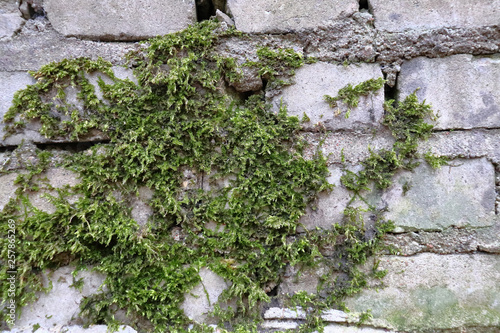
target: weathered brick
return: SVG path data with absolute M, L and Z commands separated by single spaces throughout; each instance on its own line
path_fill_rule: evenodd
M 369 0 L 371 10 L 375 18 L 375 27 L 382 30 L 391 31 L 402 31 L 410 29 L 435 29 L 445 27 L 451 27 L 464 28 L 497 25 L 500 21 L 500 0 L 442 0 L 438 1 L 432 0 Z
M 458 55 L 439 59 L 419 58 L 403 63 L 398 82 L 398 88 L 402 97 L 407 95 L 418 89 L 417 95 L 420 100 L 426 100 L 439 115 L 436 125 L 436 129 L 466 129 L 482 127 L 489 128 L 500 128 L 500 67 L 500 57 L 475 57 L 471 55 Z
M 353 311 L 359 312 L 371 310 L 374 318 L 372 322 L 382 326 L 391 326 L 402 331 L 424 330 L 455 329 L 466 327 L 498 327 L 500 323 L 500 256 L 496 255 L 481 254 L 463 255 L 442 255 L 425 253 L 410 257 L 387 256 L 380 258 L 379 269 L 386 269 L 388 273 L 383 280 L 385 288 L 366 290 L 346 302 L 347 307 Z
M 354 0 L 337 0 L 323 1 L 307 0 L 303 1 L 253 0 L 227 0 L 227 7 L 233 16 L 235 23 L 237 29 L 248 33 L 263 33 L 284 32 L 288 31 L 309 29 L 328 24 L 341 17 L 349 16 L 358 11 L 359 5 L 358 1 Z
M 376 79 L 383 76 L 379 66 L 375 64 L 365 64 L 344 66 L 321 62 L 299 68 L 294 78 L 296 83 L 283 89 L 281 94 L 272 99 L 273 107 L 278 108 L 281 102 L 287 105 L 289 114 L 302 118 L 304 113 L 310 118 L 310 122 L 303 125 L 306 129 L 312 129 L 319 122 L 323 124 L 326 129 L 334 130 L 345 129 L 364 129 L 378 126 L 383 114 L 383 106 L 384 98 L 383 89 L 366 96 L 361 96 L 358 107 L 352 108 L 350 115 L 346 120 L 347 107 L 339 102 L 339 108 L 332 109 L 324 99 L 324 95 L 336 96 L 339 90 L 349 84 L 355 85 L 370 79 Z
M 398 231 L 424 230 L 428 231 L 445 229 L 452 226 L 459 227 L 481 227 L 493 225 L 495 210 L 495 185 L 493 165 L 485 158 L 470 160 L 454 160 L 447 166 L 434 170 L 424 162 L 412 171 L 401 171 L 394 178 L 393 184 L 382 196 L 382 206 L 387 207 L 389 211 L 385 217 L 395 222 Z M 404 187 L 410 187 L 405 194 Z
M 76 2 L 68 0 L 44 0 L 44 7 L 51 23 L 56 30 L 66 36 L 72 36 L 100 40 L 138 40 L 179 31 L 196 21 L 195 0 L 172 0 L 168 1 L 148 0 L 126 0 L 122 1 L 98 0 L 80 1 Z

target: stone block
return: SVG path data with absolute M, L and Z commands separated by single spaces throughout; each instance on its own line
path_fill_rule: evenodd
M 25 21 L 21 16 L 20 12 L 18 13 L 12 13 L 0 14 L 0 41 L 9 39 L 14 36 L 16 32 L 20 31 Z
M 141 40 L 182 30 L 196 21 L 195 0 L 171 0 L 167 1 L 149 0 L 126 0 L 122 1 L 100 0 L 91 0 L 74 2 L 69 0 L 44 0 L 44 7 L 50 21 L 55 29 L 64 35 L 90 39 L 111 41 L 116 40 Z
M 300 218 L 299 223 L 302 223 L 306 229 L 313 230 L 318 227 L 329 230 L 334 224 L 338 223 L 340 224 L 344 215 L 343 213 L 353 194 L 341 185 L 340 179 L 343 174 L 341 168 L 333 166 L 329 166 L 330 175 L 327 179 L 329 183 L 335 186 L 331 192 L 321 192 L 318 196 L 316 207 L 308 207 L 305 214 Z
M 286 296 L 287 294 L 291 296 L 300 291 L 304 291 L 310 294 L 316 294 L 321 277 L 328 272 L 328 268 L 324 264 L 320 264 L 316 267 L 311 267 L 301 268 L 297 266 L 287 266 L 284 276 L 282 278 L 278 288 L 278 296 Z
M 354 297 L 346 300 L 346 305 L 351 311 L 362 312 L 370 309 L 374 318 L 372 322 L 379 326 L 392 327 L 402 331 L 434 331 L 443 330 L 458 331 L 462 328 L 473 327 L 486 328 L 480 332 L 491 332 L 486 327 L 500 327 L 500 256 L 487 254 L 468 254 L 442 255 L 425 253 L 410 257 L 386 256 L 381 258 L 379 269 L 386 269 L 388 273 L 383 280 L 385 288 L 366 290 Z
M 393 184 L 382 196 L 381 205 L 388 208 L 386 218 L 394 221 L 398 231 L 408 231 L 421 230 L 425 231 L 442 230 L 452 226 L 457 227 L 483 227 L 493 225 L 495 212 L 495 177 L 493 165 L 485 158 L 470 160 L 453 160 L 449 165 L 434 170 L 424 162 L 412 171 L 402 171 L 396 174 Z M 409 187 L 405 194 L 403 188 Z
M 5 206 L 10 200 L 10 199 L 15 198 L 15 192 L 17 188 L 18 187 L 14 185 L 14 181 L 17 179 L 18 175 L 17 173 L 11 173 L 9 174 L 1 175 L 0 178 L 0 210 L 3 210 Z
M 63 168 L 51 168 L 41 175 L 41 177 L 46 177 L 49 185 L 55 188 L 62 188 L 66 186 L 75 186 L 79 181 L 77 175 L 71 171 Z M 15 173 L 11 173 L 0 176 L 0 209 L 1 211 L 10 200 L 10 199 L 15 197 L 15 192 L 19 186 L 14 184 L 15 181 L 19 175 L 16 171 Z M 42 187 L 40 191 L 30 194 L 29 199 L 35 208 L 51 214 L 55 212 L 55 208 L 54 206 L 45 195 L 50 195 L 57 196 L 57 192 L 54 190 L 47 190 Z M 70 203 L 74 203 L 78 199 L 78 195 L 73 195 L 67 198 Z
M 452 158 L 478 158 L 486 156 L 492 163 L 500 164 L 500 130 L 496 129 L 487 130 L 485 129 L 475 129 L 466 131 L 445 131 L 435 132 L 428 141 L 423 142 L 419 146 L 418 153 L 423 154 L 430 151 L 434 154 L 442 156 L 446 156 Z
M 400 96 L 404 97 L 418 89 L 417 95 L 421 101 L 423 100 L 432 105 L 433 109 L 439 116 L 435 128 L 442 129 L 500 128 L 500 73 L 500 57 L 475 57 L 471 55 L 457 55 L 449 57 L 436 59 L 418 58 L 403 63 L 398 81 L 398 88 L 400 92 Z
M 2 120 L 5 114 L 11 106 L 14 95 L 17 91 L 23 89 L 27 86 L 35 83 L 34 79 L 27 73 L 23 72 L 0 72 L 0 120 Z M 0 146 L 11 146 L 20 144 L 23 139 L 37 143 L 56 142 L 65 142 L 72 141 L 67 138 L 63 138 L 47 139 L 38 132 L 40 128 L 40 123 L 35 120 L 26 122 L 26 128 L 21 132 L 3 139 L 4 133 L 4 123 L 0 122 Z M 102 78 L 107 85 L 112 83 L 111 79 L 101 73 L 93 73 L 87 75 L 88 80 L 95 88 L 95 93 L 98 98 L 102 98 L 102 92 L 98 85 L 98 79 Z M 74 106 L 83 113 L 83 107 L 81 103 L 77 98 L 78 90 L 74 87 L 68 87 L 66 90 L 66 98 L 68 103 Z M 122 79 L 129 79 L 136 82 L 135 78 L 132 70 L 119 66 L 114 66 L 112 69 L 117 78 Z M 81 140 L 86 141 L 96 141 L 105 139 L 105 135 L 97 131 L 92 131 Z
M 79 315 L 79 305 L 83 297 L 86 297 L 98 292 L 105 279 L 104 275 L 89 271 L 80 271 L 74 280 L 76 281 L 82 278 L 84 282 L 81 292 L 77 289 L 71 286 L 74 282 L 72 274 L 74 267 L 66 266 L 58 269 L 52 272 L 46 272 L 43 277 L 46 284 L 48 285 L 50 279 L 53 288 L 47 293 L 40 293 L 37 300 L 23 308 L 21 316 L 15 322 L 14 329 L 31 331 L 32 327 L 36 324 L 46 328 L 52 328 L 58 325 L 70 325 Z
M 27 86 L 35 83 L 34 79 L 27 73 L 23 72 L 0 72 L 0 145 L 16 145 L 20 143 L 23 137 L 25 137 L 30 140 L 37 141 L 42 140 L 42 136 L 32 128 L 28 127 L 23 135 L 15 135 L 3 140 L 4 134 L 5 136 L 3 118 L 12 104 L 12 100 L 16 91 L 23 89 Z
M 231 284 L 227 281 L 207 268 L 201 268 L 199 274 L 202 281 L 184 296 L 184 301 L 181 306 L 186 316 L 192 320 L 201 323 L 206 322 L 208 317 L 208 313 L 214 309 L 214 306 L 217 302 L 219 297 L 225 289 L 227 289 Z
M 266 0 L 227 0 L 227 7 L 232 15 L 237 29 L 247 33 L 269 33 L 286 32 L 300 30 L 309 29 L 330 24 L 336 19 L 349 16 L 358 11 L 359 5 L 358 1 L 354 0 L 341 0 L 319 1 L 312 0 L 296 1 Z
M 339 102 L 339 108 L 331 108 L 324 99 L 324 95 L 336 96 L 339 90 L 349 84 L 356 85 L 367 80 L 380 78 L 383 74 L 378 64 L 365 64 L 344 66 L 321 62 L 313 64 L 304 66 L 298 69 L 294 78 L 296 83 L 283 89 L 282 93 L 272 99 L 273 108 L 277 109 L 282 102 L 287 106 L 289 115 L 296 116 L 302 119 L 305 112 L 310 121 L 303 124 L 305 129 L 313 129 L 317 123 L 322 123 L 327 130 L 348 130 L 372 128 L 378 126 L 383 116 L 384 93 L 382 89 L 366 96 L 361 96 L 358 107 L 353 108 L 349 111 L 350 115 L 346 119 L 347 107 Z
M 496 25 L 500 22 L 500 0 L 476 0 L 472 2 L 469 0 L 443 0 L 439 1 L 431 0 L 369 0 L 371 10 L 375 18 L 375 27 L 382 30 L 397 32 L 413 29 L 417 30 L 436 29 L 445 27 L 464 28 L 469 28 Z

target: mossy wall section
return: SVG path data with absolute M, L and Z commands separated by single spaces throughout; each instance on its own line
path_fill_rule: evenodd
M 0 142 L 0 196 L 3 266 L 8 265 L 9 227 L 16 226 L 17 276 L 2 270 L 2 329 L 17 332 L 47 331 L 100 332 L 116 328 L 128 332 L 176 331 L 215 332 L 408 332 L 500 332 L 500 1 L 482 0 L 431 1 L 393 0 L 343 1 L 194 0 L 113 2 L 105 1 L 75 3 L 61 0 L 0 2 L 0 116 L 7 121 L 0 124 Z M 374 85 L 352 100 L 334 100 L 343 91 L 361 91 L 363 82 Z M 10 300 L 27 305 L 9 322 Z M 38 83 L 36 94 L 24 98 L 15 92 Z M 9 297 L 10 275 L 15 286 L 27 287 Z M 45 94 L 38 104 L 28 104 L 40 91 Z M 171 36 L 138 43 L 151 37 L 178 32 Z M 407 119 L 394 116 L 405 107 Z M 212 22 L 195 23 L 213 15 Z M 58 105 L 45 110 L 43 102 Z

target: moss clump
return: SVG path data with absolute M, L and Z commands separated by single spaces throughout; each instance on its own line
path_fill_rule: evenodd
M 417 158 L 419 157 L 416 153 L 419 142 L 428 138 L 432 132 L 433 125 L 425 122 L 427 118 L 435 119 L 431 107 L 424 102 L 419 103 L 417 97 L 415 92 L 408 96 L 400 103 L 395 107 L 395 100 L 389 100 L 383 105 L 386 112 L 383 122 L 390 130 L 393 136 L 396 140 L 391 150 L 384 149 L 378 152 L 371 151 L 369 158 L 362 162 L 364 169 L 358 173 L 354 173 L 348 170 L 342 178 L 342 182 L 348 189 L 358 193 L 364 190 L 369 190 L 368 185 L 373 182 L 378 189 L 384 189 L 388 187 L 392 184 L 392 178 L 396 171 L 402 168 L 410 170 L 418 166 Z
M 233 32 L 221 30 L 215 22 L 207 21 L 175 34 L 148 40 L 146 49 L 129 55 L 138 82 L 116 78 L 111 71 L 111 64 L 102 60 L 74 59 L 46 65 L 33 75 L 39 82 L 16 94 L 13 106 L 5 118 L 6 122 L 38 120 L 42 125 L 41 133 L 50 138 L 62 137 L 79 138 L 93 131 L 103 132 L 109 139 L 109 143 L 96 145 L 90 150 L 72 155 L 64 165 L 79 175 L 81 183 L 75 187 L 62 189 L 49 197 L 56 210 L 53 214 L 34 209 L 28 196 L 39 189 L 33 183 L 42 182 L 47 164 L 34 166 L 33 172 L 20 178 L 18 195 L 1 213 L 0 235 L 5 235 L 7 219 L 16 220 L 18 277 L 16 300 L 19 308 L 35 298 L 35 292 L 43 289 L 40 277 L 43 270 L 73 263 L 80 267 L 90 266 L 106 275 L 106 290 L 82 300 L 82 312 L 94 323 L 116 324 L 113 314 L 116 309 L 125 309 L 131 317 L 148 321 L 152 330 L 160 332 L 183 329 L 189 322 L 180 308 L 184 296 L 199 280 L 198 269 L 206 266 L 232 283 L 220 299 L 236 299 L 236 306 L 220 317 L 229 320 L 256 308 L 257 302 L 270 300 L 266 292 L 269 285 L 278 283 L 286 265 L 312 262 L 321 257 L 317 247 L 322 237 L 311 234 L 296 235 L 299 218 L 318 192 L 328 189 L 326 159 L 319 153 L 311 160 L 304 160 L 301 152 L 302 142 L 297 136 L 300 126 L 298 118 L 288 117 L 284 107 L 274 114 L 257 94 L 243 102 L 225 94 L 226 82 L 237 78 L 238 72 L 233 59 L 220 57 L 214 50 L 217 40 Z M 273 79 L 286 68 L 297 68 L 303 63 L 302 57 L 288 50 L 260 50 L 258 55 L 265 58 L 266 75 Z M 146 225 L 140 226 L 133 218 L 125 197 L 137 194 L 144 186 L 155 192 L 148 204 L 154 212 Z M 98 81 L 103 99 L 98 98 L 88 79 L 88 73 L 102 73 L 112 82 Z M 83 109 L 67 101 L 66 90 L 73 86 Z M 193 187 L 185 179 L 186 172 L 194 174 L 198 181 Z M 0 273 L 4 295 L 6 270 L 3 266 Z M 181 239 L 172 234 L 178 227 L 183 231 Z M 76 203 L 68 200 L 71 195 L 80 195 Z M 9 127 L 10 133 L 19 129 L 18 125 Z
M 382 77 L 377 79 L 370 79 L 359 84 L 354 86 L 351 84 L 349 84 L 339 90 L 336 96 L 334 97 L 327 95 L 324 96 L 324 100 L 328 103 L 331 108 L 336 108 L 339 102 L 346 104 L 349 108 L 344 118 L 348 118 L 350 115 L 350 109 L 358 106 L 360 97 L 365 96 L 380 89 L 385 85 L 385 81 Z
M 205 21 L 181 32 L 149 40 L 145 49 L 128 55 L 138 82 L 115 78 L 109 62 L 77 59 L 48 64 L 33 74 L 39 82 L 15 94 L 14 105 L 5 118 L 10 133 L 17 132 L 25 121 L 37 120 L 42 124 L 41 133 L 50 138 L 67 137 L 78 139 L 95 131 L 105 134 L 110 141 L 69 157 L 63 165 L 79 175 L 80 183 L 72 188 L 52 189 L 44 178 L 49 158 L 45 151 L 27 175 L 19 177 L 17 195 L 0 214 L 0 245 L 5 259 L 7 220 L 15 220 L 18 233 L 16 240 L 18 281 L 16 299 L 18 308 L 35 299 L 35 292 L 44 290 L 40 272 L 72 263 L 80 269 L 89 266 L 106 275 L 106 290 L 82 300 L 82 312 L 93 323 L 103 323 L 116 327 L 114 312 L 123 308 L 133 320 L 132 327 L 147 322 L 141 329 L 152 331 L 183 331 L 190 322 L 180 307 L 184 297 L 200 280 L 198 270 L 205 266 L 232 283 L 218 301 L 235 300 L 235 305 L 224 312 L 218 304 L 214 311 L 222 323 L 237 332 L 257 331 L 252 320 L 260 302 L 269 301 L 268 290 L 280 281 L 286 266 L 313 267 L 323 260 L 330 269 L 323 278 L 317 295 L 296 294 L 290 301 L 296 304 L 316 306 L 301 331 L 313 331 L 321 328 L 318 312 L 329 307 L 342 307 L 342 299 L 366 287 L 366 275 L 356 268 L 379 250 L 383 234 L 392 227 L 374 211 L 373 232 L 367 234 L 361 211 L 348 207 L 344 218 L 330 230 L 315 230 L 297 233 L 300 217 L 319 192 L 328 190 L 326 158 L 318 151 L 311 160 L 303 159 L 299 118 L 288 116 L 284 107 L 274 114 L 258 94 L 243 101 L 226 94 L 226 84 L 239 78 L 239 71 L 233 59 L 221 57 L 214 50 L 218 40 L 237 32 L 222 29 L 215 22 Z M 260 61 L 246 64 L 254 67 L 274 85 L 287 84 L 280 78 L 289 76 L 307 60 L 292 50 L 261 48 L 257 51 Z M 395 147 L 393 160 L 373 153 L 362 174 L 348 174 L 343 183 L 357 194 L 372 180 L 384 187 L 371 164 L 388 169 L 383 179 L 400 166 L 413 150 L 403 145 Z M 146 225 L 139 225 L 133 218 L 127 197 L 136 196 L 144 188 L 154 190 L 154 196 L 147 202 L 153 212 Z M 52 214 L 38 210 L 29 202 L 29 196 L 41 188 L 56 191 L 47 197 L 56 209 Z M 87 76 L 92 73 L 100 73 L 111 81 L 98 80 L 103 99 L 98 98 Z M 69 102 L 66 95 L 69 88 L 76 88 L 80 107 Z M 2 299 L 6 300 L 6 269 L 3 265 L 0 271 Z M 411 130 L 397 142 L 412 141 L 415 131 Z M 321 250 L 333 244 L 333 254 L 325 258 Z M 389 118 L 386 123 L 403 124 L 402 118 Z M 206 327 L 198 324 L 195 329 L 200 332 L 211 331 Z M 384 275 L 374 267 L 372 275 Z

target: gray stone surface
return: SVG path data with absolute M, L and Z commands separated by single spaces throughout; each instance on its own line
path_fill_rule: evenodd
M 26 137 L 37 142 L 43 140 L 42 136 L 37 132 L 35 131 L 35 127 L 28 127 L 23 135 L 16 135 L 4 140 L 3 139 L 5 134 L 3 128 L 4 128 L 3 117 L 12 104 L 12 100 L 16 91 L 26 88 L 26 86 L 34 83 L 34 79 L 27 73 L 23 72 L 0 72 L 0 121 L 0 145 L 16 145 L 20 143 L 23 137 Z
M 344 103 L 339 103 L 339 108 L 331 108 L 324 99 L 324 95 L 336 96 L 339 90 L 349 84 L 356 85 L 369 79 L 376 79 L 383 76 L 378 64 L 363 64 L 344 66 L 321 62 L 304 66 L 298 69 L 294 78 L 296 83 L 283 89 L 282 93 L 272 99 L 273 107 L 277 109 L 282 101 L 287 106 L 289 114 L 303 118 L 304 112 L 311 120 L 303 125 L 305 129 L 314 129 L 320 122 L 326 129 L 333 130 L 346 129 L 351 130 L 377 127 L 383 115 L 384 94 L 382 89 L 366 96 L 360 96 L 359 106 L 351 109 L 349 119 L 345 118 L 348 108 Z
M 22 17 L 22 14 L 18 8 L 18 2 L 14 0 L 0 0 L 0 42 L 10 41 L 15 34 L 20 31 L 25 21 Z
M 419 254 L 411 257 L 383 256 L 378 268 L 389 270 L 383 281 L 386 288 L 367 290 L 352 298 L 347 300 L 346 304 L 351 311 L 360 312 L 371 309 L 374 319 L 370 324 L 395 328 L 402 331 L 421 330 L 457 329 L 471 327 L 500 327 L 500 256 L 487 254 L 456 255 Z
M 318 227 L 329 230 L 336 223 L 341 223 L 344 215 L 343 213 L 348 203 L 351 199 L 352 193 L 341 185 L 340 179 L 343 174 L 341 167 L 329 166 L 330 176 L 327 178 L 329 183 L 335 186 L 331 192 L 324 191 L 319 194 L 317 202 L 314 207 L 308 207 L 305 214 L 300 218 L 299 223 L 302 223 L 307 230 L 312 230 Z
M 141 226 L 146 225 L 149 219 L 149 217 L 153 215 L 153 211 L 152 207 L 148 204 L 149 200 L 153 197 L 154 191 L 146 187 L 140 187 L 139 190 L 139 196 L 134 197 L 131 203 L 132 208 L 131 215 L 134 220 Z
M 384 130 L 378 131 L 375 136 L 373 133 L 349 132 L 333 132 L 324 134 L 322 133 L 305 133 L 304 137 L 309 144 L 305 151 L 306 158 L 311 158 L 314 154 L 320 142 L 322 142 L 321 149 L 322 153 L 328 157 L 328 163 L 341 165 L 343 159 L 349 164 L 357 164 L 370 156 L 370 149 L 377 151 L 381 149 L 389 149 L 392 147 L 394 140 L 390 134 Z
M 58 189 L 68 186 L 75 186 L 78 182 L 78 178 L 76 174 L 64 168 L 51 168 L 40 176 L 48 180 L 48 185 Z M 15 192 L 18 187 L 14 182 L 22 171 L 20 172 L 11 173 L 0 176 L 0 210 L 2 210 L 9 201 L 10 199 L 15 197 Z M 49 200 L 46 195 L 58 196 L 56 190 L 51 190 L 45 189 L 46 185 L 41 185 L 40 191 L 29 195 L 29 199 L 35 208 L 48 213 L 54 213 L 55 209 L 54 205 Z M 78 196 L 74 195 L 67 198 L 70 203 L 75 202 L 78 198 Z
M 267 320 L 272 319 L 277 319 L 284 320 L 295 319 L 293 320 L 302 319 L 300 320 L 306 319 L 306 313 L 302 307 L 291 308 L 287 308 L 271 307 L 264 312 L 263 318 Z M 339 310 L 331 309 L 322 312 L 321 317 L 324 321 L 329 322 L 347 322 L 355 319 L 349 317 L 348 313 Z
M 44 283 L 48 285 L 50 279 L 53 287 L 48 294 L 40 293 L 38 299 L 34 303 L 24 307 L 20 318 L 17 319 L 14 328 L 20 330 L 27 330 L 31 331 L 33 325 L 38 324 L 42 327 L 49 328 L 60 325 L 70 325 L 72 321 L 78 318 L 79 314 L 79 305 L 83 297 L 91 295 L 97 292 L 104 281 L 105 277 L 102 275 L 88 270 L 79 272 L 75 281 L 83 277 L 84 284 L 81 292 L 70 286 L 74 283 L 72 273 L 75 267 L 66 266 L 49 273 L 48 271 L 44 275 Z
M 495 195 L 494 170 L 493 165 L 484 158 L 471 160 L 455 160 L 448 166 L 444 166 L 438 169 L 433 169 L 424 162 L 412 171 L 401 171 L 395 175 L 393 185 L 382 194 L 381 205 L 389 210 L 385 217 L 395 222 L 398 231 L 426 230 L 424 231 L 442 230 L 452 226 L 459 227 L 482 227 L 494 225 L 495 205 Z M 404 194 L 403 188 L 406 184 L 410 186 L 409 190 Z
M 316 267 L 307 267 L 303 268 L 294 266 L 287 266 L 278 288 L 278 296 L 286 296 L 287 294 L 291 296 L 300 291 L 304 291 L 311 294 L 316 294 L 320 279 L 322 275 L 328 272 L 328 268 L 323 265 L 325 264 L 320 264 Z
M 75 1 L 65 0 L 44 0 L 44 7 L 50 21 L 56 30 L 66 36 L 73 36 L 98 40 L 140 40 L 181 30 L 196 21 L 195 0 L 172 0 L 168 1 L 146 0 L 127 0 L 121 1 L 101 0 Z
M 426 252 L 441 254 L 470 253 L 481 251 L 483 252 L 500 254 L 500 238 L 497 236 L 500 235 L 500 220 L 498 218 L 494 226 L 486 228 L 468 229 L 449 228 L 439 232 L 426 232 L 422 231 L 399 234 L 389 234 L 385 235 L 384 240 L 385 244 L 391 248 L 395 249 L 399 255 L 408 256 Z
M 433 106 L 433 110 L 439 114 L 435 128 L 443 129 L 496 128 L 500 127 L 500 79 L 500 57 L 495 56 L 489 57 L 474 57 L 470 55 L 456 55 L 454 56 L 437 59 L 419 58 L 403 63 L 398 82 L 398 88 L 402 98 L 419 88 L 417 95 L 420 100 L 425 100 Z
M 17 187 L 14 185 L 14 181 L 17 179 L 18 175 L 17 173 L 9 173 L 11 174 L 1 175 L 0 178 L 0 211 L 1 209 L 2 211 L 5 206 L 10 200 L 10 199 L 15 197 L 15 191 Z
M 434 133 L 428 141 L 422 143 L 419 147 L 418 152 L 423 154 L 429 151 L 435 155 L 446 156 L 450 158 L 456 158 L 460 157 L 467 158 L 476 158 L 485 156 L 494 163 L 500 163 L 500 130 L 483 130 L 453 131 L 447 131 Z
M 16 91 L 26 88 L 26 86 L 35 83 L 34 79 L 27 73 L 23 72 L 0 72 L 0 118 L 2 119 L 12 104 L 12 100 Z M 0 146 L 11 146 L 20 144 L 23 139 L 37 143 L 56 142 L 65 142 L 72 141 L 67 138 L 62 138 L 48 139 L 39 134 L 40 123 L 35 120 L 27 122 L 25 130 L 3 139 L 5 123 L 0 122 Z M 98 85 L 98 78 L 100 77 L 108 84 L 112 82 L 109 78 L 101 73 L 95 73 L 87 75 L 91 84 L 94 85 L 96 94 L 99 99 L 103 96 Z M 66 89 L 67 102 L 76 106 L 80 111 L 84 111 L 80 101 L 76 97 L 78 92 L 73 86 Z M 119 66 L 114 66 L 113 70 L 116 76 L 121 79 L 126 79 L 135 80 L 132 70 Z M 105 138 L 104 134 L 94 131 L 80 140 L 84 141 L 97 141 Z
M 500 0 L 476 0 L 472 2 L 469 0 L 443 0 L 439 1 L 431 0 L 370 0 L 370 7 L 375 19 L 375 27 L 382 30 L 393 31 L 402 31 L 412 29 L 432 29 L 444 27 L 473 27 L 497 25 L 500 21 Z
M 83 328 L 82 326 L 73 325 L 69 326 L 61 325 L 57 325 L 50 327 L 41 327 L 36 330 L 37 333 L 108 333 L 108 326 L 104 325 L 92 325 L 87 328 Z M 2 333 L 33 333 L 33 327 L 26 327 L 21 329 L 15 328 L 10 331 L 2 331 Z M 117 333 L 136 333 L 137 331 L 132 328 L 128 326 L 120 326 Z
M 100 42 L 85 40 L 81 40 L 74 38 L 66 38 L 62 36 L 54 30 L 48 21 L 42 18 L 38 18 L 34 20 L 28 20 L 20 33 L 8 43 L 0 43 L 0 71 L 18 71 L 37 70 L 42 66 L 53 61 L 59 61 L 67 58 L 88 57 L 94 59 L 101 57 L 115 64 L 123 64 L 124 60 L 123 56 L 129 51 L 139 48 L 138 43 L 125 43 L 121 42 L 109 43 Z
M 15 33 L 20 31 L 25 21 L 21 16 L 21 12 L 15 13 L 0 14 L 0 41 L 4 41 L 9 39 L 15 35 Z
M 218 298 L 224 290 L 231 286 L 230 282 L 226 281 L 221 277 L 210 270 L 206 268 L 202 268 L 199 272 L 202 281 L 189 292 L 185 296 L 184 302 L 181 307 L 187 317 L 197 322 L 206 322 L 208 318 L 207 313 L 213 310 Z
M 237 29 L 249 33 L 260 33 L 287 32 L 297 30 L 309 29 L 330 23 L 334 20 L 343 17 L 351 15 L 357 11 L 359 7 L 358 1 L 354 0 L 343 0 L 317 1 L 313 0 L 297 1 L 263 0 L 258 1 L 244 0 L 227 0 L 227 7 L 234 19 Z

